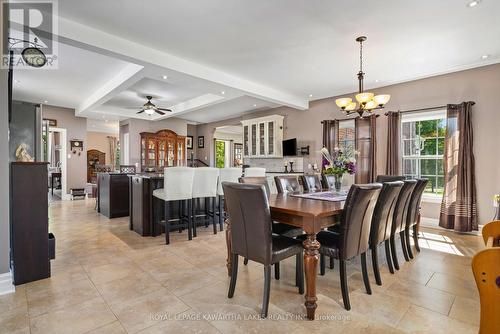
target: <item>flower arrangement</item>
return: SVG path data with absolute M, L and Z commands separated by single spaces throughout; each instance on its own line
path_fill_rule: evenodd
M 323 167 L 323 173 L 331 175 L 338 175 L 340 176 L 346 173 L 351 174 L 356 173 L 356 156 L 358 152 L 354 150 L 349 148 L 342 150 L 338 148 L 334 148 L 333 154 L 330 154 L 327 148 L 324 147 L 320 150 L 324 160 Z

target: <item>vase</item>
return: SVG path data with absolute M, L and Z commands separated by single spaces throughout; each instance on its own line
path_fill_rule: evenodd
M 342 183 L 343 174 L 335 174 L 334 177 L 335 181 L 334 184 L 336 192 L 339 193 L 341 189 Z

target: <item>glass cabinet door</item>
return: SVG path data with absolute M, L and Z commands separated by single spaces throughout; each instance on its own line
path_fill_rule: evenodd
M 182 139 L 178 139 L 177 142 L 177 160 L 176 165 L 179 166 L 184 166 L 185 156 L 185 140 L 184 138 Z
M 251 127 L 251 155 L 254 156 L 257 154 L 257 124 L 252 124 Z
M 270 121 L 272 122 L 267 122 L 267 144 L 268 142 L 267 154 L 272 156 L 273 155 L 275 154 L 275 138 L 274 131 L 275 125 L 274 121 Z
M 245 125 L 243 128 L 243 154 L 246 156 L 250 155 L 249 154 L 249 132 L 248 125 Z
M 175 141 L 171 139 L 168 139 L 167 142 L 167 166 L 169 167 L 174 166 L 175 156 Z
M 166 141 L 162 140 L 158 142 L 158 165 L 159 167 L 163 167 L 165 166 L 166 154 Z
M 265 137 L 265 123 L 260 123 L 258 124 L 259 132 L 259 146 L 258 155 L 262 156 L 266 155 L 265 150 L 266 146 Z
M 141 139 L 141 166 L 146 166 L 146 141 L 143 137 L 143 139 Z
M 156 156 L 156 141 L 152 139 L 149 139 L 148 141 L 147 160 L 147 165 L 150 166 L 155 166 L 157 157 Z

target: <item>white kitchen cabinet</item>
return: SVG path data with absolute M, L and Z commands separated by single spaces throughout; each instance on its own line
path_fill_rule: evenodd
M 243 149 L 244 157 L 249 157 L 254 158 L 258 157 L 267 158 L 278 158 L 283 156 L 282 151 L 283 129 L 283 116 L 279 115 L 272 115 L 269 116 L 242 121 L 243 129 Z

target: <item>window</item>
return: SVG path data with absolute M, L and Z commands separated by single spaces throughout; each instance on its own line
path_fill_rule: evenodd
M 429 182 L 424 193 L 438 196 L 443 194 L 444 186 L 444 169 L 443 164 L 444 144 L 446 128 L 446 110 L 436 110 L 438 111 L 404 114 L 402 117 L 401 142 L 402 162 L 403 175 L 407 178 L 428 178 Z

